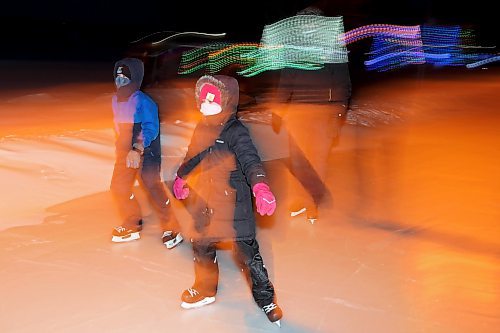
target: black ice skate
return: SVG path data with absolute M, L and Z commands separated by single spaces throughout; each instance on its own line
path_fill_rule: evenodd
M 280 322 L 281 317 L 282 319 L 283 314 L 281 309 L 278 305 L 273 302 L 269 304 L 262 307 L 262 309 L 265 313 L 270 321 L 281 327 Z
M 181 304 L 181 308 L 187 309 L 198 308 L 215 302 L 215 296 L 207 296 L 203 295 L 197 290 L 193 288 L 189 288 L 183 292 L 181 298 L 183 302 Z
M 176 246 L 183 241 L 183 238 L 181 234 L 177 232 L 171 231 L 164 231 L 164 232 L 162 236 L 162 241 L 167 248 L 170 249 L 174 248 Z
M 113 229 L 112 236 L 112 241 L 115 242 L 126 242 L 135 240 L 140 238 L 140 232 L 139 232 L 142 228 L 142 222 L 141 220 L 141 224 L 136 227 L 137 228 L 131 229 L 122 226 L 118 226 Z

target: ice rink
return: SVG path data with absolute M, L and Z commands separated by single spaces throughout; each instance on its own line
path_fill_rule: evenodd
M 187 311 L 180 307 L 180 293 L 191 285 L 194 276 L 191 249 L 188 241 L 169 251 L 161 242 L 161 229 L 150 207 L 144 202 L 145 226 L 140 240 L 119 244 L 110 242 L 111 229 L 119 222 L 108 190 L 113 166 L 113 138 L 110 101 L 113 85 L 86 83 L 0 92 L 0 184 L 0 333 L 39 332 L 232 332 L 419 333 L 498 333 L 500 326 L 500 121 L 499 107 L 500 71 L 493 69 L 390 79 L 354 90 L 351 120 L 343 127 L 338 145 L 332 150 L 327 184 L 333 195 L 333 206 L 320 208 L 320 219 L 312 225 L 302 216 L 290 217 L 286 208 L 293 194 L 304 190 L 278 161 L 267 161 L 279 207 L 273 217 L 258 218 L 258 241 L 284 314 L 280 328 L 272 324 L 255 304 L 245 280 L 227 248 L 219 250 L 220 284 L 215 304 Z M 163 124 L 166 179 L 179 160 L 189 139 L 190 124 L 173 118 Z M 186 214 L 178 201 L 173 204 L 181 223 Z

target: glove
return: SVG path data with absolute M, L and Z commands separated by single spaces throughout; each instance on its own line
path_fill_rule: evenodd
M 273 214 L 276 208 L 276 200 L 268 185 L 264 183 L 258 183 L 253 186 L 253 193 L 256 199 L 255 199 L 257 211 L 262 216 L 267 214 L 269 216 Z
M 183 186 L 187 185 L 187 181 L 177 176 L 176 177 L 174 181 L 173 188 L 174 195 L 177 199 L 182 200 L 187 198 L 189 194 L 189 188 Z
M 135 169 L 139 168 L 141 160 L 141 155 L 138 151 L 134 150 L 130 150 L 126 158 L 126 164 L 127 168 L 133 168 Z

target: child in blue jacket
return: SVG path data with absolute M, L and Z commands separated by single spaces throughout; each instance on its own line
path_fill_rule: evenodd
M 171 214 L 170 202 L 160 176 L 161 168 L 161 160 L 160 125 L 157 105 L 149 96 L 140 90 L 144 74 L 144 64 L 140 59 L 132 58 L 125 58 L 115 63 L 114 76 L 117 92 L 112 98 L 113 117 L 116 135 L 116 158 L 110 187 L 122 219 L 122 224 L 114 228 L 112 235 L 112 242 L 125 242 L 139 239 L 142 226 L 142 217 L 139 205 L 133 194 L 133 188 L 136 178 L 143 185 L 160 217 L 164 232 L 163 237 L 164 244 L 170 249 L 179 244 L 183 239 L 179 232 L 180 228 L 173 214 Z

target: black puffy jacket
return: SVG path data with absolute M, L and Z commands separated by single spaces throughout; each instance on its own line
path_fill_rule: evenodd
M 256 183 L 263 182 L 267 183 L 266 176 L 261 160 L 251 138 L 248 129 L 236 118 L 236 108 L 238 104 L 239 88 L 236 79 L 226 76 L 219 75 L 215 76 L 204 76 L 197 82 L 195 95 L 198 101 L 199 91 L 204 83 L 210 83 L 215 85 L 221 90 L 222 112 L 216 115 L 206 117 L 198 123 L 195 129 L 185 159 L 176 174 L 184 179 L 188 174 L 197 180 L 190 181 L 191 186 L 190 197 L 187 204 L 193 220 L 190 237 L 208 239 L 213 241 L 235 239 L 239 240 L 255 238 L 255 221 L 251 189 Z

